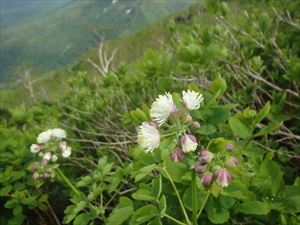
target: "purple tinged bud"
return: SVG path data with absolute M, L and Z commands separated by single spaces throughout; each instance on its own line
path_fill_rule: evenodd
M 34 172 L 32 176 L 33 179 L 35 180 L 39 179 L 40 176 L 38 172 Z
M 228 167 L 233 168 L 238 164 L 238 159 L 234 157 L 229 157 L 225 162 L 225 163 Z
M 197 163 L 195 167 L 195 171 L 201 174 L 205 172 L 206 168 L 206 165 L 205 165 L 200 162 L 198 163 Z
M 230 151 L 234 150 L 234 145 L 230 143 L 226 145 L 226 150 Z
M 201 178 L 201 182 L 203 186 L 208 187 L 209 187 L 213 180 L 213 174 L 208 172 L 206 174 L 205 172 Z
M 49 173 L 45 173 L 43 176 L 44 179 L 46 179 L 50 177 L 50 174 Z
M 184 159 L 184 155 L 182 151 L 180 150 L 182 149 L 177 148 L 171 153 L 171 157 L 172 161 L 177 162 L 179 162 L 183 160 Z
M 199 152 L 199 159 L 202 163 L 206 164 L 210 162 L 211 162 L 211 161 L 213 158 L 213 153 L 211 153 L 211 152 L 207 150 L 202 150 L 204 151 Z
M 192 122 L 192 124 L 191 124 L 193 129 L 199 129 L 201 126 L 199 122 Z
M 195 151 L 198 145 L 196 137 L 190 134 L 186 134 L 182 136 L 180 140 L 180 143 L 182 147 L 182 150 L 184 153 L 191 152 Z
M 44 159 L 40 161 L 40 165 L 43 166 L 47 165 L 48 161 Z
M 222 168 L 215 171 L 214 176 L 218 185 L 220 185 L 222 187 L 227 187 L 232 180 L 232 176 L 231 175 L 228 171 L 227 169 L 223 168 Z

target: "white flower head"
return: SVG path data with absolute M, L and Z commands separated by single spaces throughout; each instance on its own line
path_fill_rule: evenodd
M 57 128 L 53 129 L 52 130 L 52 137 L 58 138 L 61 139 L 66 138 L 66 133 L 63 129 Z
M 166 121 L 171 114 L 177 111 L 176 106 L 174 103 L 172 96 L 170 93 L 165 93 L 165 95 L 159 95 L 154 102 L 151 107 L 150 114 L 154 121 L 160 126 Z
M 200 105 L 200 103 L 204 100 L 202 96 L 203 95 L 199 93 L 194 91 L 186 90 L 188 91 L 182 91 L 182 102 L 184 106 L 185 107 L 190 110 L 192 110 L 199 109 Z
M 182 150 L 184 153 L 191 152 L 195 151 L 197 147 L 198 144 L 196 139 L 195 136 L 189 134 L 185 134 L 185 135 L 181 137 L 180 142 L 182 146 Z
M 62 152 L 62 156 L 65 158 L 67 158 L 71 155 L 72 151 L 71 147 L 67 146 Z
M 51 160 L 52 162 L 56 162 L 58 159 L 59 158 L 55 155 L 52 155 Z
M 160 134 L 158 129 L 157 128 L 155 123 L 151 122 L 143 122 L 141 126 L 139 126 L 138 131 L 138 142 L 141 148 L 145 150 L 145 152 L 151 152 L 160 145 Z
M 43 144 L 47 143 L 50 139 L 52 134 L 52 130 L 48 130 L 46 131 L 45 131 L 39 134 L 37 138 L 38 145 L 39 144 Z
M 31 152 L 34 154 L 38 153 L 40 150 L 40 146 L 36 144 L 32 144 L 30 148 Z
M 49 161 L 51 158 L 51 153 L 50 152 L 46 152 L 43 156 L 43 159 Z

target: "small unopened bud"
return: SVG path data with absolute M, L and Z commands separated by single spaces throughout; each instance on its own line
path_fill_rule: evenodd
M 175 162 L 179 162 L 183 160 L 184 159 L 184 155 L 182 151 L 180 150 L 182 149 L 176 148 L 171 154 L 171 159 Z
M 40 176 L 38 172 L 34 172 L 32 176 L 33 179 L 35 180 L 39 179 Z
M 238 159 L 234 157 L 229 157 L 225 162 L 225 163 L 228 167 L 233 168 L 238 164 Z
M 39 152 L 38 156 L 41 157 L 45 156 L 44 155 L 44 153 L 43 152 Z
M 50 177 L 50 174 L 49 173 L 45 173 L 43 176 L 44 179 L 46 179 Z
M 192 116 L 188 114 L 186 115 L 185 115 L 183 119 L 184 123 L 189 123 L 193 121 L 192 117 L 190 117 Z
M 234 145 L 230 143 L 226 145 L 226 150 L 231 151 L 234 149 Z
M 48 161 L 44 159 L 40 161 L 40 165 L 43 166 L 47 165 Z
M 58 159 L 59 158 L 55 155 L 52 155 L 51 160 L 52 162 L 56 162 Z
M 211 151 L 205 150 L 203 150 L 199 152 L 199 159 L 202 163 L 206 164 L 210 162 L 211 162 L 211 161 L 213 158 L 213 153 L 209 152 Z
M 59 143 L 59 148 L 61 151 L 62 153 L 67 147 L 67 143 L 64 141 L 63 141 Z
M 43 156 L 43 159 L 49 161 L 51 158 L 51 153 L 50 152 L 46 152 Z
M 218 185 L 220 185 L 222 187 L 227 187 L 232 180 L 232 176 L 231 175 L 227 170 L 228 169 L 222 168 L 215 171 L 214 176 Z
M 206 168 L 206 165 L 205 165 L 200 162 L 198 163 L 197 163 L 195 167 L 195 171 L 201 174 L 205 172 Z
M 66 149 L 62 151 L 62 155 L 64 158 L 68 158 L 71 154 L 71 150 L 72 151 L 71 147 L 67 146 L 67 148 Z
M 191 124 L 193 129 L 199 129 L 201 126 L 199 122 L 192 122 L 192 124 Z
M 198 144 L 197 141 L 196 137 L 190 134 L 185 134 L 185 135 L 181 137 L 180 142 L 182 147 L 182 151 L 185 153 L 190 152 L 192 152 L 196 150 Z
M 35 154 L 39 152 L 40 150 L 40 146 L 36 144 L 32 144 L 30 148 L 32 153 Z
M 209 187 L 212 182 L 213 178 L 213 174 L 208 172 L 206 173 L 204 173 L 201 178 L 201 182 L 203 186 L 208 187 Z

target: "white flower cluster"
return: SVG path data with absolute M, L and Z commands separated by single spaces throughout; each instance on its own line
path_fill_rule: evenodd
M 194 110 L 199 109 L 200 105 L 203 100 L 202 94 L 194 91 L 187 90 L 182 92 L 182 98 L 181 100 L 184 110 L 178 109 L 175 104 L 172 96 L 170 93 L 166 93 L 163 95 L 159 95 L 153 103 L 150 110 L 150 115 L 153 121 L 151 122 L 144 122 L 138 129 L 138 140 L 140 147 L 146 151 L 144 152 L 150 152 L 159 146 L 160 142 L 160 136 L 159 127 L 166 123 L 169 118 L 173 115 L 179 114 L 185 114 L 185 110 Z M 181 143 L 185 145 L 184 149 L 187 151 L 191 151 L 197 147 L 197 143 L 195 143 L 195 139 L 190 136 L 185 136 L 184 140 L 188 141 L 190 143 Z
M 41 157 L 41 161 L 35 163 L 33 168 L 34 170 L 33 178 L 35 179 L 42 178 L 46 178 L 50 177 L 51 167 L 50 162 L 56 162 L 61 154 L 62 158 L 67 158 L 71 155 L 72 151 L 71 147 L 67 145 L 67 144 L 63 139 L 67 137 L 66 132 L 62 129 L 56 128 L 54 129 L 50 129 L 39 134 L 37 138 L 37 144 L 32 144 L 30 148 L 31 152 Z

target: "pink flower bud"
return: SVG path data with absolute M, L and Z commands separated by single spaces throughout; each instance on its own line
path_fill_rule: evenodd
M 39 179 L 40 176 L 38 172 L 34 172 L 32 176 L 33 179 L 35 180 Z
M 50 177 L 50 174 L 49 173 L 45 173 L 43 176 L 44 179 L 46 179 Z
M 199 129 L 201 126 L 199 122 L 192 122 L 192 124 L 191 124 L 193 129 Z
M 237 165 L 238 161 L 238 159 L 234 157 L 229 157 L 225 162 L 225 163 L 228 167 L 233 168 Z
M 172 161 L 177 162 L 179 162 L 183 160 L 184 159 L 184 155 L 182 151 L 180 150 L 182 149 L 177 148 L 171 153 L 171 157 Z
M 40 165 L 43 166 L 47 165 L 48 161 L 44 159 L 40 161 Z
M 213 157 L 213 155 L 210 151 L 206 150 L 201 150 L 203 151 L 199 152 L 199 160 L 203 163 L 207 164 L 207 163 L 211 162 L 211 161 Z
M 212 182 L 213 178 L 213 174 L 208 172 L 206 174 L 205 172 L 201 178 L 201 182 L 203 186 L 208 187 Z
M 190 152 L 192 152 L 196 150 L 198 144 L 197 141 L 196 137 L 190 134 L 186 134 L 182 136 L 180 140 L 180 143 L 182 147 L 182 151 L 185 153 Z
M 222 187 L 227 187 L 232 180 L 232 176 L 231 175 L 227 170 L 228 169 L 222 168 L 215 171 L 214 176 L 218 185 L 220 185 Z
M 226 145 L 226 150 L 231 151 L 234 149 L 234 145 L 230 143 Z
M 204 173 L 206 169 L 206 165 L 205 165 L 200 162 L 196 164 L 195 168 L 196 172 L 200 173 Z

